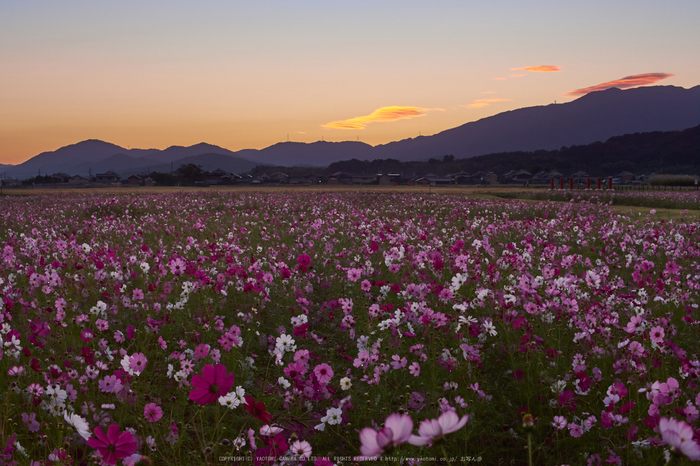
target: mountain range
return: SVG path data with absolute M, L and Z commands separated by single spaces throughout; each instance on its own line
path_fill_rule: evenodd
M 630 133 L 683 130 L 700 124 L 700 85 L 688 89 L 672 86 L 652 86 L 623 90 L 613 88 L 588 94 L 568 103 L 530 107 L 504 112 L 431 135 L 411 138 L 376 146 L 354 141 L 338 142 L 321 141 L 312 143 L 282 142 L 260 150 L 247 149 L 234 152 L 214 145 L 202 143 L 187 147 L 173 146 L 166 149 L 128 149 L 98 140 L 87 140 L 49 152 L 45 152 L 15 166 L 5 165 L 0 168 L 5 175 L 20 179 L 59 172 L 86 175 L 112 170 L 123 176 L 150 171 L 169 171 L 183 164 L 194 163 L 206 170 L 220 168 L 229 172 L 243 173 L 258 165 L 293 166 L 297 165 L 324 166 L 343 160 L 395 159 L 401 161 L 413 161 L 452 155 L 459 159 L 494 153 L 559 149 L 564 146 L 583 145 Z

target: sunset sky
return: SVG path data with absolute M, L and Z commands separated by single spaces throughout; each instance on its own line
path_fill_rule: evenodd
M 503 111 L 530 106 L 571 101 L 590 91 L 613 86 L 625 88 L 653 84 L 691 87 L 700 84 L 700 0 L 635 1 L 499 0 L 485 1 L 341 0 L 233 1 L 123 0 L 110 2 L 93 0 L 59 1 L 0 0 L 0 163 L 18 164 L 38 154 L 87 139 L 99 139 L 130 148 L 158 148 L 207 142 L 234 150 L 265 147 L 288 139 L 301 142 L 358 140 L 374 145 L 415 136 L 432 134 Z

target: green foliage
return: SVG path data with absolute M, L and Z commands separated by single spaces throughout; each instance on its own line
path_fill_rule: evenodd
M 653 186 L 693 186 L 697 185 L 698 176 L 688 175 L 669 175 L 664 174 L 660 175 L 654 176 L 649 179 L 649 184 Z

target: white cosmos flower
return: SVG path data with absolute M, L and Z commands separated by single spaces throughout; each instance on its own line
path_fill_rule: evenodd
M 67 423 L 74 427 L 80 436 L 86 440 L 91 437 L 91 433 L 88 425 L 85 419 L 78 415 L 73 413 L 69 414 L 65 410 L 63 416 Z

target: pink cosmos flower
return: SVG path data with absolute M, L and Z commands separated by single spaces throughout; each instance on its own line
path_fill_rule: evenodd
M 656 326 L 650 330 L 650 338 L 654 343 L 659 344 L 663 343 L 665 335 L 665 332 L 663 328 L 664 327 Z
M 116 376 L 112 375 L 108 375 L 103 379 L 98 382 L 99 388 L 105 393 L 116 393 L 120 391 L 122 387 L 122 382 Z
M 570 434 L 571 436 L 576 438 L 581 437 L 583 433 L 583 429 L 581 425 L 575 424 L 569 424 L 569 428 Z
M 420 374 L 420 366 L 417 362 L 413 362 L 409 367 L 409 370 L 410 374 L 416 377 L 418 377 Z
M 40 428 L 40 424 L 36 420 L 36 413 L 31 413 L 28 415 L 25 411 L 21 415 L 22 420 L 27 428 L 32 432 L 37 432 Z
M 144 415 L 149 422 L 155 422 L 161 419 L 163 415 L 163 411 L 159 406 L 154 403 L 150 403 L 144 406 Z
M 354 367 L 364 367 L 369 362 L 370 356 L 369 352 L 365 350 L 360 353 L 356 359 L 354 359 L 353 364 Z
M 407 360 L 404 356 L 402 359 L 399 355 L 393 355 L 392 357 L 393 361 L 391 363 L 393 369 L 397 370 L 402 368 L 406 366 L 407 362 Z
M 316 376 L 320 384 L 326 384 L 330 381 L 334 374 L 332 368 L 327 364 L 323 363 L 316 366 L 313 372 Z
M 672 418 L 662 417 L 659 422 L 659 431 L 663 440 L 672 448 L 686 456 L 690 459 L 695 461 L 700 460 L 700 446 L 693 439 L 694 432 L 691 426 L 682 421 L 678 421 Z
M 234 383 L 234 375 L 227 373 L 227 368 L 222 364 L 215 365 L 205 365 L 202 371 L 202 375 L 195 375 L 191 381 L 191 385 L 196 388 L 190 391 L 189 395 L 189 399 L 203 405 L 216 402 L 218 398 L 227 394 Z
M 88 342 L 94 338 L 94 336 L 93 332 L 89 329 L 83 329 L 81 332 L 81 338 L 83 342 Z
M 447 435 L 460 429 L 468 422 L 468 415 L 464 415 L 461 420 L 454 410 L 444 411 L 437 419 L 428 419 L 421 422 L 418 431 L 420 436 L 411 435 L 408 442 L 413 445 L 420 446 L 431 444 Z
M 551 423 L 553 427 L 554 427 L 558 430 L 563 430 L 568 424 L 567 420 L 562 416 L 554 416 L 553 422 Z
M 194 359 L 196 360 L 205 358 L 209 353 L 211 347 L 207 344 L 200 344 L 195 348 L 194 353 Z
M 370 457 L 379 457 L 383 452 L 409 440 L 413 429 L 413 422 L 408 415 L 402 415 L 394 413 L 387 418 L 383 429 L 378 432 L 372 428 L 368 427 L 363 429 L 359 435 L 362 444 L 360 448 L 362 455 Z
M 88 445 L 92 448 L 97 449 L 102 457 L 104 462 L 111 465 L 115 465 L 119 459 L 125 458 L 131 455 L 138 449 L 133 435 L 127 431 L 120 433 L 118 424 L 113 424 L 109 426 L 106 435 L 99 426 L 94 429 L 95 436 L 88 438 Z
M 296 440 L 291 446 L 291 450 L 297 457 L 302 458 L 310 458 L 312 451 L 312 447 L 308 441 L 304 441 Z
M 145 368 L 147 361 L 146 356 L 142 353 L 134 353 L 129 359 L 129 365 L 130 369 L 134 371 L 135 373 L 140 374 Z
M 358 281 L 361 277 L 362 271 L 361 269 L 354 268 L 350 268 L 347 272 L 347 276 L 350 281 L 354 282 Z
M 304 375 L 306 371 L 306 367 L 300 362 L 296 362 L 294 363 L 290 363 L 284 370 L 285 375 L 290 378 L 295 379 Z

